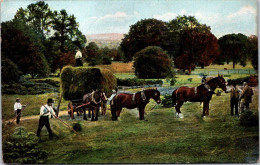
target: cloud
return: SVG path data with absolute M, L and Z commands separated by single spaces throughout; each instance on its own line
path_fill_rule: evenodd
M 167 12 L 169 13 L 165 13 L 160 15 L 153 15 L 153 18 L 164 21 L 169 21 L 173 19 L 178 15 L 175 13 Z
M 227 16 L 227 18 L 231 18 L 238 17 L 245 15 L 252 14 L 256 14 L 256 9 L 251 6 L 242 6 L 244 7 L 240 8 L 240 10 Z

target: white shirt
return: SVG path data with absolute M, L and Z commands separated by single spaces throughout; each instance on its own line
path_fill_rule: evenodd
M 75 59 L 82 58 L 82 53 L 79 51 L 78 50 L 75 56 Z
M 22 109 L 22 107 L 21 103 L 17 102 L 14 104 L 14 111 L 17 111 L 17 109 Z
M 54 114 L 55 114 L 54 110 L 53 110 L 52 106 L 48 106 L 48 104 L 47 104 L 43 106 L 41 106 L 40 111 L 40 116 L 47 116 L 51 117 L 51 113 Z

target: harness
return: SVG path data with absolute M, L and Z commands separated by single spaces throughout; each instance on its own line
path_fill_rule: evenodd
M 143 89 L 141 92 L 141 97 L 144 102 L 146 99 L 146 97 Z M 133 103 L 135 101 L 135 97 L 136 93 L 134 93 L 132 99 Z
M 94 90 L 91 94 L 91 101 L 95 103 L 93 104 L 97 104 L 101 103 L 102 99 L 101 101 L 101 98 L 99 102 L 96 102 L 95 98 L 94 100 Z

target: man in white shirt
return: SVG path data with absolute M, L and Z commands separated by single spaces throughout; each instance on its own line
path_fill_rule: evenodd
M 82 58 L 82 54 L 80 50 L 81 49 L 77 49 L 77 51 L 75 57 L 76 62 L 76 66 L 83 66 L 81 58 Z
M 20 104 L 20 100 L 21 99 L 17 98 L 15 103 L 14 106 L 14 110 L 16 117 L 16 123 L 19 124 L 21 115 L 22 107 L 21 102 Z
M 51 98 L 49 98 L 46 105 L 41 106 L 40 111 L 40 118 L 37 132 L 37 136 L 40 137 L 40 134 L 41 130 L 43 127 L 44 125 L 47 128 L 49 135 L 50 138 L 54 137 L 53 136 L 52 130 L 51 130 L 49 122 L 49 118 L 53 115 L 53 117 L 55 113 L 52 107 L 53 99 Z

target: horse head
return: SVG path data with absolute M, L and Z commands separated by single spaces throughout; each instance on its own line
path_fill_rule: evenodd
M 226 92 L 226 82 L 224 78 L 223 79 L 223 75 L 219 76 L 221 75 L 218 75 L 218 85 L 222 90 Z
M 107 103 L 108 98 L 106 96 L 104 92 L 102 92 L 101 95 L 101 99 L 103 103 Z
M 100 90 L 96 90 L 92 92 L 92 101 L 96 104 L 97 104 L 101 103 L 102 99 L 102 94 L 104 93 Z
M 154 99 L 157 104 L 160 104 L 161 103 L 160 94 L 160 93 L 157 89 L 156 87 L 155 89 L 151 89 L 151 91 L 152 91 L 150 95 L 152 95 L 150 97 Z

